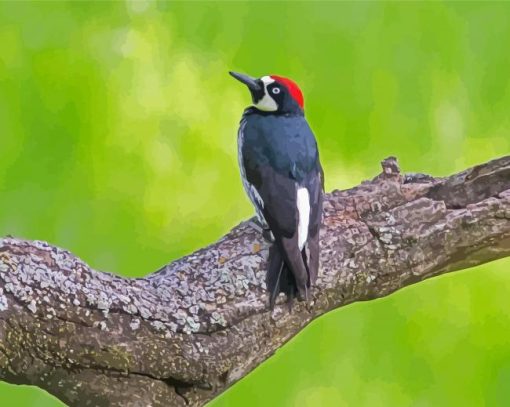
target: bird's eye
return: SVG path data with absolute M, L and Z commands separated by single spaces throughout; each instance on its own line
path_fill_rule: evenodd
M 276 87 L 272 89 L 272 93 L 274 94 L 278 94 L 280 93 L 280 89 L 277 87 Z

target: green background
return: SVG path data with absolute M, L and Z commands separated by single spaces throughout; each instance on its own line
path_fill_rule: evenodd
M 249 103 L 248 91 L 226 74 L 231 69 L 255 75 L 278 74 L 294 78 L 304 90 L 307 116 L 318 137 L 328 189 L 350 187 L 378 173 L 380 159 L 396 154 L 403 170 L 445 175 L 510 152 L 510 51 L 510 3 L 332 3 L 241 3 L 129 2 L 32 3 L 0 2 L 0 233 L 48 241 L 72 251 L 95 268 L 139 277 L 216 239 L 253 213 L 240 184 L 237 166 L 236 129 L 243 108 Z M 314 322 L 271 359 L 209 405 L 214 406 L 503 406 L 510 400 L 510 317 L 508 259 L 425 282 L 380 300 L 347 306 Z M 1 406 L 60 406 L 59 402 L 40 389 L 0 384 Z

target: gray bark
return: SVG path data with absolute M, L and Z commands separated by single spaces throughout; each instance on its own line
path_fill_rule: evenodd
M 331 310 L 353 302 L 385 296 L 402 287 L 436 275 L 473 266 L 506 256 L 510 253 L 510 155 L 445 178 L 434 178 L 420 174 L 401 175 L 395 158 L 385 159 L 381 175 L 352 189 L 327 193 L 321 237 L 321 270 L 311 303 L 297 302 L 289 313 L 282 294 L 274 311 L 269 312 L 264 280 L 268 245 L 258 233 L 246 223 L 238 225 L 216 243 L 172 263 L 145 278 L 129 279 L 94 270 L 70 253 L 41 241 L 27 241 L 10 237 L 0 240 L 0 379 L 12 383 L 37 385 L 69 405 L 148 406 L 166 406 L 203 405 L 251 371 L 315 318 Z

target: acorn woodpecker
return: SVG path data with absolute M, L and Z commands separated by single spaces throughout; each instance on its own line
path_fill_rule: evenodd
M 241 175 L 245 190 L 255 208 L 258 220 L 263 228 L 270 231 L 274 240 L 269 252 L 268 267 L 266 281 L 271 309 L 280 291 L 287 294 L 289 305 L 296 294 L 299 300 L 309 300 L 311 288 L 317 277 L 319 262 L 319 233 L 322 216 L 324 178 L 315 137 L 304 116 L 304 98 L 297 84 L 290 79 L 274 75 L 256 78 L 230 71 L 232 76 L 246 85 L 251 93 L 253 105 L 244 110 L 238 133 L 238 156 Z

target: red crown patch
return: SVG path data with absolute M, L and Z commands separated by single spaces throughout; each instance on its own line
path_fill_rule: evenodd
M 290 94 L 302 109 L 304 108 L 304 98 L 302 93 L 299 87 L 295 82 L 290 79 L 283 77 L 275 75 L 270 75 L 270 77 L 280 84 L 284 86 L 288 89 Z

